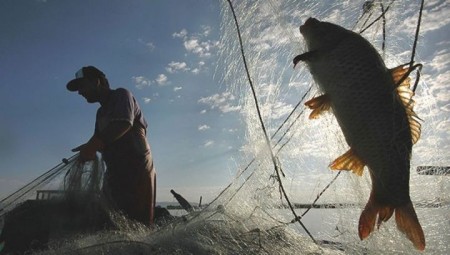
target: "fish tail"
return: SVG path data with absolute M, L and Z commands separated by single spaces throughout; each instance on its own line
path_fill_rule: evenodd
M 369 236 L 374 231 L 376 222 L 378 227 L 384 222 L 390 219 L 395 210 L 396 227 L 408 237 L 417 249 L 423 251 L 425 248 L 425 239 L 423 231 L 416 214 L 411 201 L 405 205 L 394 207 L 387 205 L 381 205 L 376 202 L 372 193 L 366 206 L 360 216 L 358 230 L 360 239 L 363 240 Z M 378 217 L 378 223 L 377 220 L 377 215 Z
M 373 191 L 370 196 L 369 200 L 360 216 L 358 230 L 360 239 L 363 240 L 369 236 L 374 230 L 377 217 L 379 211 L 383 208 L 374 200 Z
M 421 226 L 419 222 L 411 201 L 407 204 L 396 208 L 395 213 L 395 217 L 398 229 L 402 232 L 406 234 L 406 235 L 412 242 L 417 249 L 423 251 L 425 248 L 425 239 L 423 231 Z

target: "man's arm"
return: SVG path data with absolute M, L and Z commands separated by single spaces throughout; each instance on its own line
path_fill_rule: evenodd
M 86 143 L 71 150 L 75 152 L 80 150 L 80 157 L 83 162 L 95 159 L 97 151 L 101 151 L 106 146 L 110 144 L 118 139 L 128 132 L 131 128 L 131 124 L 125 121 L 116 121 L 108 124 L 106 128 L 100 132 L 95 132 L 91 139 Z
M 115 141 L 127 133 L 131 128 L 132 127 L 130 123 L 126 121 L 112 121 L 114 122 L 110 122 L 106 128 L 100 132 L 96 132 L 98 133 L 93 135 L 98 137 L 103 143 L 103 145 L 108 145 Z

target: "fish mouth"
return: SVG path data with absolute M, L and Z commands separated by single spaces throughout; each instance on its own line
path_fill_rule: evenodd
M 309 18 L 308 18 L 304 24 L 300 26 L 300 33 L 303 34 L 305 33 L 307 29 L 314 25 L 319 23 L 320 22 L 316 19 L 311 17 Z

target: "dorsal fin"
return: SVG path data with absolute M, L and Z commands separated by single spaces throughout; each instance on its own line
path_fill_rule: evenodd
M 413 145 L 419 140 L 421 133 L 421 125 L 419 122 L 420 119 L 414 111 L 413 109 L 415 102 L 412 98 L 414 96 L 414 92 L 410 88 L 410 81 L 411 81 L 410 77 L 403 77 L 408 73 L 409 69 L 406 65 L 401 65 L 394 68 L 390 69 L 391 74 L 395 85 L 397 85 L 396 91 L 397 91 L 400 100 L 405 108 L 408 118 L 409 124 L 411 131 Z

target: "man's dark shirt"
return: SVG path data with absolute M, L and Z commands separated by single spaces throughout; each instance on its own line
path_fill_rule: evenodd
M 153 219 L 156 191 L 156 179 L 150 147 L 146 138 L 146 133 L 147 123 L 138 104 L 132 94 L 126 89 L 120 88 L 115 90 L 111 90 L 107 101 L 97 110 L 95 133 L 102 132 L 110 123 L 118 121 L 124 121 L 129 123 L 131 127 L 124 135 L 110 144 L 106 144 L 102 152 L 107 168 L 104 179 L 104 184 L 103 188 L 107 197 L 109 197 L 115 206 L 131 218 L 147 224 L 151 224 Z

